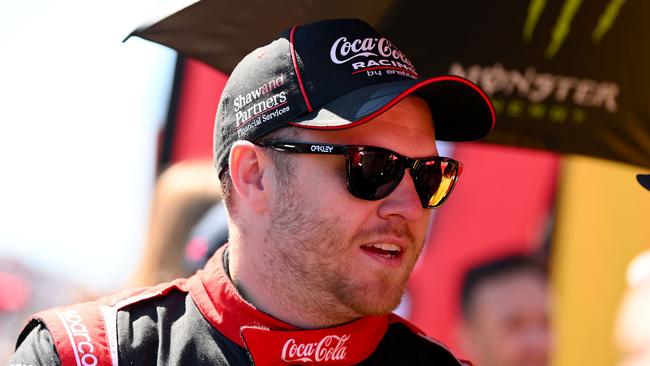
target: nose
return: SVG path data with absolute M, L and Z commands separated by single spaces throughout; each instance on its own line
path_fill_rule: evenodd
M 379 216 L 386 218 L 395 215 L 403 217 L 408 222 L 419 220 L 425 212 L 415 188 L 415 186 L 411 176 L 407 170 L 398 186 L 384 199 L 383 198 L 378 210 Z

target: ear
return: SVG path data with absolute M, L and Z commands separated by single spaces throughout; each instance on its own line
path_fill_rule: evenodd
M 231 149 L 229 157 L 229 168 L 233 185 L 239 201 L 244 205 L 250 207 L 257 212 L 262 212 L 266 210 L 268 206 L 268 191 L 265 191 L 265 187 L 263 181 L 265 169 L 268 165 L 267 159 L 263 154 L 260 148 L 248 141 L 241 140 L 234 143 Z

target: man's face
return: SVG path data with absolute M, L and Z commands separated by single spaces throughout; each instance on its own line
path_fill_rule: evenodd
M 390 312 L 398 305 L 406 281 L 421 251 L 431 210 L 423 209 L 409 174 L 405 174 L 397 188 L 386 198 L 375 201 L 362 200 L 351 195 L 346 188 L 345 161 L 344 156 L 329 156 L 306 154 L 292 154 L 290 158 L 295 168 L 289 184 L 275 189 L 270 216 L 271 227 L 266 234 L 267 259 L 275 264 L 277 279 L 293 284 L 293 290 L 302 301 L 308 301 L 319 306 L 323 316 L 342 319 Z M 301 130 L 302 141 L 342 144 L 370 145 L 386 148 L 408 157 L 417 158 L 437 155 L 433 126 L 430 113 L 425 102 L 418 98 L 408 97 L 372 121 L 350 129 L 333 131 Z M 393 257 L 381 249 L 399 250 Z
M 541 275 L 530 270 L 523 270 L 484 280 L 476 289 L 468 318 L 464 320 L 463 340 L 469 359 L 479 366 L 548 366 L 552 342 L 548 319 L 549 311 L 549 297 L 547 285 Z

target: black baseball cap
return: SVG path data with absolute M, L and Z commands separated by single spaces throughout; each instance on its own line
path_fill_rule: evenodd
M 215 162 L 221 174 L 228 163 L 228 157 L 231 146 L 237 140 L 254 141 L 279 128 L 290 126 L 324 130 L 349 128 L 370 121 L 409 95 L 416 94 L 426 100 L 431 110 L 437 139 L 445 141 L 473 141 L 483 139 L 492 129 L 495 122 L 495 112 L 490 100 L 480 88 L 464 78 L 448 75 L 426 78 L 420 77 L 411 61 L 399 48 L 365 22 L 357 19 L 326 20 L 290 28 L 269 44 L 255 50 L 243 58 L 233 71 L 223 91 L 215 120 L 214 139 Z
M 648 190 L 650 190 L 650 174 L 637 174 L 636 179 L 637 177 L 637 180 L 642 186 Z

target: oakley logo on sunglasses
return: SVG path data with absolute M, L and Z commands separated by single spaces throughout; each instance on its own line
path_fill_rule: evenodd
M 436 156 L 415 159 L 403 156 L 390 150 L 380 147 L 357 145 L 327 145 L 310 142 L 267 140 L 255 143 L 283 152 L 334 155 L 340 155 L 346 158 L 346 180 L 348 191 L 355 197 L 365 200 L 380 200 L 390 195 L 402 180 L 407 169 L 423 208 L 433 208 L 440 207 L 445 201 L 453 189 L 462 171 L 462 165 L 456 160 L 444 157 Z
M 332 146 L 318 145 L 312 145 L 311 147 L 311 151 L 314 152 L 331 153 L 333 149 L 333 147 Z

